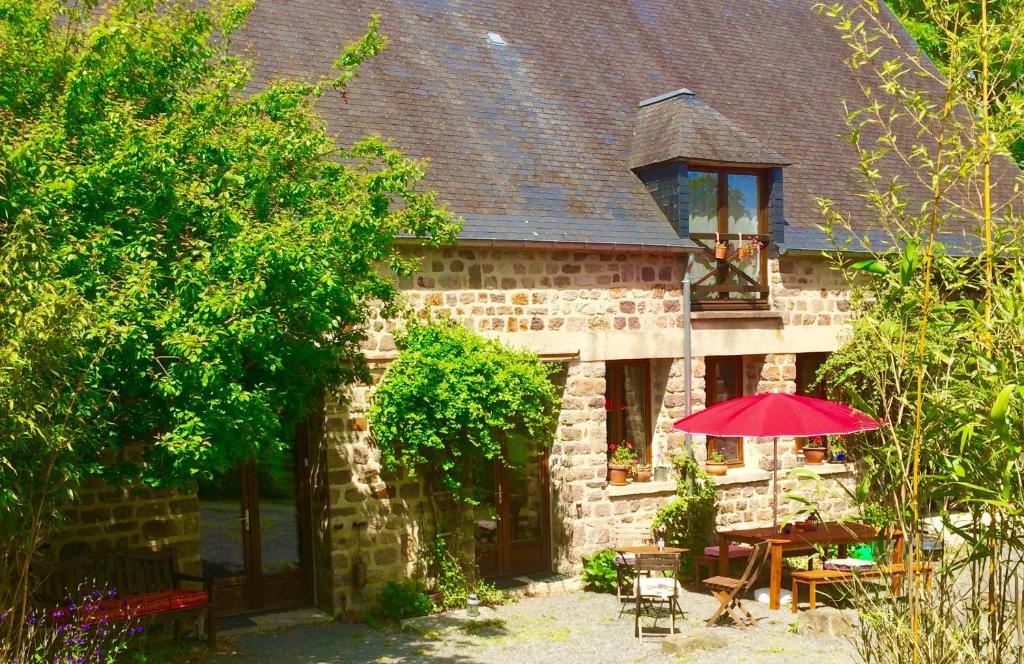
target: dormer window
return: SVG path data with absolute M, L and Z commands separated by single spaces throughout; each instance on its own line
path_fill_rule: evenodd
M 689 237 L 701 248 L 695 259 L 691 280 L 695 305 L 704 308 L 733 308 L 738 306 L 756 308 L 766 306 L 768 295 L 767 268 L 767 249 L 770 239 L 767 215 L 768 171 L 761 169 L 715 168 L 692 166 L 688 171 L 689 213 Z
M 680 238 L 688 238 L 695 246 L 695 266 L 691 278 L 694 308 L 741 308 L 762 309 L 768 307 L 767 249 L 780 247 L 784 241 L 783 168 L 791 162 L 697 97 L 692 91 L 684 88 L 639 102 L 629 164 Z

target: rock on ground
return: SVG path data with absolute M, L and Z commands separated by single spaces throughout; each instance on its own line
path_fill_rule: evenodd
M 853 633 L 854 627 L 851 618 L 843 612 L 832 607 L 822 607 L 815 610 L 802 612 L 799 616 L 797 622 L 797 634 L 821 637 L 845 637 Z
M 728 642 L 721 629 L 709 628 L 691 630 L 663 638 L 661 647 L 663 652 L 667 654 L 683 654 L 695 651 L 700 651 L 718 649 L 726 647 Z

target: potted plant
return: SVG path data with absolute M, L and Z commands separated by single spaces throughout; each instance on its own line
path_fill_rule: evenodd
M 737 255 L 740 260 L 746 260 L 757 257 L 763 247 L 763 245 L 759 239 L 754 238 L 745 243 L 741 243 L 738 249 Z
M 632 443 L 628 441 L 624 441 L 618 444 L 612 443 L 608 445 L 608 470 L 609 482 L 611 485 L 620 486 L 627 484 L 627 479 L 629 470 L 636 458 Z
M 646 464 L 637 464 L 634 468 L 634 480 L 637 482 L 648 482 L 652 481 L 653 475 L 651 466 Z
M 848 459 L 848 453 L 841 438 L 837 437 L 830 437 L 827 444 L 828 454 L 829 461 L 833 463 L 845 463 Z
M 706 466 L 706 471 L 709 475 L 716 476 L 726 475 L 728 468 L 725 458 L 718 450 L 711 450 L 708 455 Z
M 828 449 L 820 435 L 809 439 L 807 443 L 803 448 L 804 457 L 806 465 L 821 465 L 827 457 Z
M 715 258 L 720 260 L 727 258 L 729 246 L 728 242 L 722 241 L 717 241 L 715 247 Z

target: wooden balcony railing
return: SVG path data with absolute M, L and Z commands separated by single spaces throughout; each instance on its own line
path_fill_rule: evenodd
M 692 282 L 691 291 L 695 308 L 706 309 L 767 309 L 769 292 L 767 272 L 767 247 L 771 236 L 767 234 L 710 233 L 691 233 L 690 237 L 700 248 L 701 253 L 716 267 Z M 755 240 L 762 246 L 751 258 L 741 258 L 741 247 Z M 725 258 L 716 258 L 716 244 L 720 241 L 729 243 Z M 757 265 L 756 276 L 752 276 L 743 270 L 744 265 Z

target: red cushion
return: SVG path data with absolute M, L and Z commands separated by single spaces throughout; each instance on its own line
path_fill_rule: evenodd
M 169 598 L 164 590 L 159 592 L 147 593 L 135 595 L 128 595 L 123 598 L 126 611 L 129 617 L 135 617 L 154 614 L 169 610 Z
M 208 603 L 209 600 L 207 592 L 203 591 L 177 590 L 172 590 L 169 596 L 170 608 L 177 609 L 203 605 Z
M 749 557 L 753 548 L 730 544 L 728 548 L 728 557 L 731 559 Z M 720 548 L 717 546 L 709 546 L 704 549 L 704 555 L 708 556 L 717 557 L 720 555 Z
M 204 591 L 195 591 L 174 589 L 156 592 L 130 596 L 124 598 L 126 608 L 129 616 L 133 617 L 149 615 L 201 605 L 208 603 L 208 594 Z

